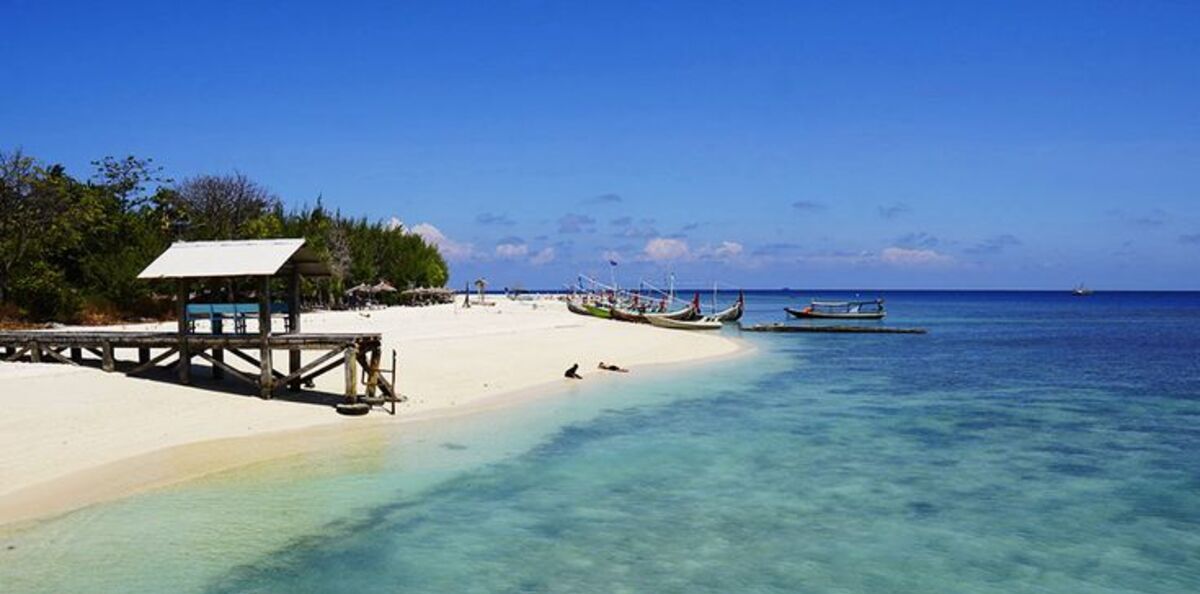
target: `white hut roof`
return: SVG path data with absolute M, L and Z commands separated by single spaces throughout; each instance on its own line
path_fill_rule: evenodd
M 139 274 L 138 279 L 205 278 L 249 276 L 273 276 L 296 267 L 301 275 L 311 277 L 331 275 L 329 267 L 304 245 L 305 239 L 270 239 L 266 240 L 242 240 L 187 242 L 176 242 Z

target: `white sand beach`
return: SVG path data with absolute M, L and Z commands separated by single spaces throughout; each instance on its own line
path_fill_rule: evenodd
M 565 368 L 577 362 L 586 380 L 618 383 L 652 366 L 693 362 L 733 355 L 744 347 L 740 341 L 713 333 L 675 331 L 574 315 L 559 301 L 517 302 L 497 297 L 492 307 L 441 306 L 306 314 L 303 321 L 305 332 L 375 332 L 383 334 L 385 352 L 399 351 L 398 387 L 410 400 L 400 405 L 396 417 L 377 412 L 362 418 L 339 417 L 326 401 L 343 390 L 340 372 L 318 378 L 316 390 L 327 394 L 325 403 L 286 394 L 269 402 L 247 394 L 230 379 L 216 383 L 200 370 L 194 386 L 181 385 L 161 376 L 149 380 L 62 364 L 0 363 L 0 524 L 58 512 L 226 467 L 286 454 L 301 440 L 267 442 L 271 447 L 224 447 L 220 459 L 181 450 L 193 444 L 242 442 L 290 433 L 330 431 L 462 414 L 504 404 L 540 388 L 551 391 L 575 381 L 562 378 Z M 633 370 L 628 376 L 596 370 L 598 361 L 617 363 Z M 170 329 L 166 324 L 116 327 L 111 329 Z

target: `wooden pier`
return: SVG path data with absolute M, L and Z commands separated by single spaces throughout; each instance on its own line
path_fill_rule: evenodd
M 129 375 L 143 374 L 159 367 L 173 368 L 182 383 L 191 383 L 192 360 L 198 358 L 210 364 L 214 378 L 231 377 L 254 387 L 262 397 L 269 398 L 283 386 L 295 390 L 319 377 L 340 367 L 344 369 L 346 398 L 349 403 L 391 404 L 393 413 L 395 403 L 404 400 L 381 368 L 382 354 L 381 336 L 377 334 L 280 334 L 267 336 L 265 352 L 262 335 L 208 334 L 185 334 L 158 332 L 23 331 L 19 332 L 0 332 L 0 361 L 56 362 L 79 366 L 86 358 L 98 360 L 103 371 L 112 372 L 122 370 Z M 296 364 L 289 355 L 289 372 L 285 374 L 274 368 L 272 354 L 278 351 L 295 354 Z M 235 368 L 224 360 L 227 354 L 257 369 L 257 374 Z M 298 364 L 301 351 L 324 351 L 305 366 Z M 137 357 L 132 360 L 118 358 L 119 350 Z M 180 364 L 186 357 L 188 364 Z

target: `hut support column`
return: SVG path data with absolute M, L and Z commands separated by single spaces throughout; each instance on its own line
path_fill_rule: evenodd
M 138 360 L 139 364 L 143 364 L 147 363 L 150 359 L 150 348 L 140 347 L 138 349 Z
M 357 345 L 352 345 L 346 349 L 345 362 L 345 395 L 348 402 L 355 403 L 358 401 L 357 394 L 357 362 L 358 352 Z
M 70 359 L 74 362 L 79 364 L 82 360 L 82 349 L 77 347 L 71 347 L 70 350 Z
M 259 294 L 259 320 L 260 342 L 260 396 L 265 399 L 270 399 L 274 384 L 272 355 L 270 346 L 271 324 L 270 297 L 270 277 L 265 276 L 260 279 Z
M 190 384 L 190 365 L 191 355 L 188 346 L 188 326 L 187 317 L 188 283 L 183 279 L 177 279 L 176 311 L 178 320 L 178 351 L 179 355 L 178 374 L 181 383 Z
M 301 332 L 300 299 L 300 277 L 298 269 L 294 265 L 289 278 L 288 297 L 288 321 L 289 333 L 296 334 Z M 301 351 L 297 349 L 290 349 L 289 354 L 289 366 L 288 371 L 289 375 L 294 374 L 301 368 Z M 301 391 L 301 379 L 298 377 L 288 383 L 287 390 L 294 392 Z
M 224 371 L 219 364 L 224 362 L 224 349 L 214 347 L 212 350 L 212 358 L 219 363 L 212 365 L 212 378 L 219 380 L 224 378 Z M 223 335 L 223 322 L 222 317 L 214 315 L 211 322 L 214 335 Z
M 41 363 L 41 358 L 42 352 L 41 347 L 39 343 L 35 341 L 31 344 L 31 348 L 30 353 L 32 363 Z

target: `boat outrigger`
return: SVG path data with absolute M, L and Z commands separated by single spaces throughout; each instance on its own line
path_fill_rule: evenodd
M 785 306 L 785 311 L 796 318 L 809 319 L 846 319 L 869 320 L 882 320 L 886 314 L 883 298 L 871 301 L 846 301 L 842 302 L 822 301 L 813 301 L 803 309 L 796 309 Z

